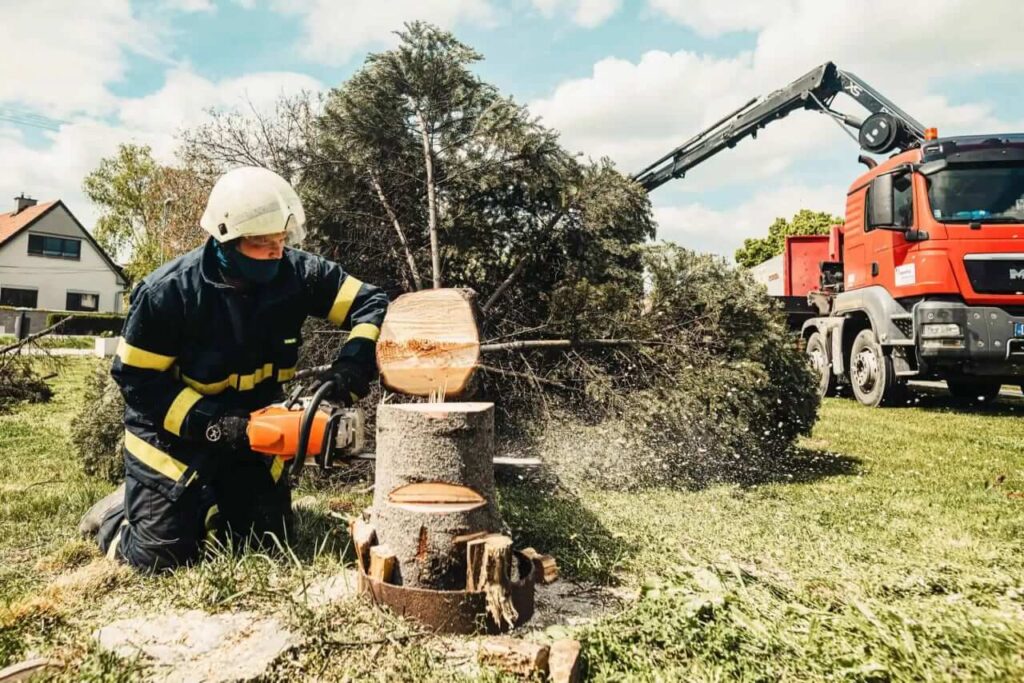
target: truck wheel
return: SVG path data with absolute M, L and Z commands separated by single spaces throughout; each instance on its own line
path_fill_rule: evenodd
M 951 377 L 946 380 L 947 386 L 952 396 L 959 400 L 971 403 L 989 404 L 995 401 L 998 397 L 1001 387 L 1001 382 L 997 380 L 992 380 L 969 377 Z
M 905 383 L 896 376 L 894 366 L 890 355 L 885 353 L 871 329 L 864 329 L 856 336 L 852 348 L 849 367 L 850 381 L 854 395 L 861 404 L 871 407 L 890 406 L 900 401 L 905 395 Z
M 814 372 L 818 380 L 818 391 L 819 397 L 833 396 L 836 392 L 836 381 L 832 371 L 824 339 L 821 333 L 815 332 L 808 338 L 805 351 Z

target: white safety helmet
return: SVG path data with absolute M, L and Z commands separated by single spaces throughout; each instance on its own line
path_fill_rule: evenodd
M 305 214 L 297 193 L 285 179 L 268 169 L 257 167 L 241 167 L 227 172 L 218 179 L 210 193 L 200 225 L 218 241 L 223 243 L 239 238 L 287 232 L 289 244 L 299 244 L 305 235 Z

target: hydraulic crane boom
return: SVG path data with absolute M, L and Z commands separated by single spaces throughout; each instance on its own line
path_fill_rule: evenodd
M 755 98 L 635 175 L 634 179 L 649 192 L 674 178 L 682 177 L 690 169 L 726 148 L 731 148 L 748 135 L 756 137 L 757 130 L 797 109 L 811 109 L 830 115 L 841 124 L 859 131 L 858 142 L 865 151 L 875 154 L 884 154 L 898 148 L 906 150 L 917 146 L 924 140 L 925 130 L 920 123 L 855 75 L 841 70 L 833 62 L 827 62 L 783 88 L 761 98 Z M 831 102 L 841 92 L 853 98 L 872 114 L 863 120 L 830 109 Z

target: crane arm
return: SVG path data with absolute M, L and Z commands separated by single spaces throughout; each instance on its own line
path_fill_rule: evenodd
M 828 114 L 847 127 L 859 131 L 858 142 L 865 151 L 881 155 L 897 148 L 906 149 L 919 145 L 924 139 L 924 128 L 919 122 L 852 73 L 842 71 L 833 62 L 827 62 L 786 86 L 763 97 L 753 99 L 656 161 L 635 175 L 633 179 L 649 192 L 672 179 L 684 176 L 687 171 L 726 148 L 731 148 L 748 135 L 755 137 L 758 130 L 796 110 L 809 109 Z M 840 92 L 855 100 L 872 114 L 866 119 L 861 120 L 834 110 L 829 106 Z

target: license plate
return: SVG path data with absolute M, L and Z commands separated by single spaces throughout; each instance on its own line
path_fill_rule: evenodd
M 1024 322 L 1014 322 L 1014 336 L 1018 338 L 1024 338 Z

